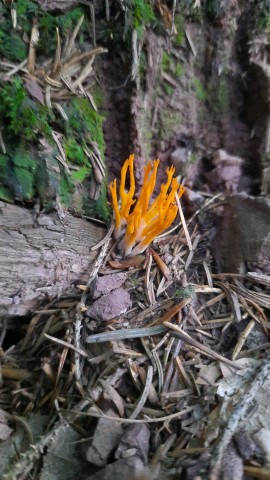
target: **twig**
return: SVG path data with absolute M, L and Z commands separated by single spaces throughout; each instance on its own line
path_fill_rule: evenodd
M 54 342 L 60 345 L 64 346 L 73 350 L 80 354 L 82 356 L 86 358 L 90 357 L 89 356 L 85 351 L 80 348 L 78 348 L 68 342 L 65 341 L 52 336 L 45 333 L 44 336 L 45 337 Z
M 194 255 L 196 249 L 200 240 L 201 236 L 199 233 L 195 238 L 191 249 L 190 250 L 188 257 L 185 264 L 185 270 L 186 272 L 191 262 Z
M 234 410 L 230 415 L 230 417 L 224 432 L 219 440 L 214 452 L 212 456 L 211 467 L 210 480 L 218 480 L 220 476 L 224 454 L 233 436 L 242 423 L 245 419 L 252 404 L 258 392 L 269 376 L 270 372 L 270 356 L 268 355 L 259 368 L 253 382 L 247 388 L 245 394 L 241 397 L 241 401 L 237 405 Z
M 13 76 L 15 74 L 20 70 L 27 71 L 23 68 L 27 65 L 28 61 L 28 59 L 26 59 L 24 60 L 13 68 L 8 72 L 7 72 L 6 76 L 9 77 Z

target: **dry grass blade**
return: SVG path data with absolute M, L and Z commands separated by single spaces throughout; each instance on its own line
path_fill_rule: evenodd
M 57 44 L 55 55 L 54 63 L 52 68 L 52 72 L 50 72 L 54 75 L 57 74 L 60 67 L 61 57 L 61 41 L 60 37 L 59 30 L 60 29 L 56 28 L 56 32 Z
M 44 336 L 46 338 L 50 340 L 59 345 L 63 346 L 76 352 L 85 358 L 89 358 L 89 356 L 87 352 L 80 348 L 75 347 L 75 346 L 70 343 L 63 340 L 57 338 L 45 333 Z
M 130 417 L 130 419 L 135 419 L 140 413 L 147 399 L 152 382 L 153 376 L 153 367 L 150 365 L 147 370 L 147 374 L 145 384 L 145 386 L 138 403 L 135 409 L 132 413 Z
M 192 248 L 191 248 L 185 264 L 185 270 L 186 272 L 189 267 L 193 258 L 195 251 L 199 243 L 201 236 L 200 234 L 196 236 L 193 243 Z
M 72 88 L 74 89 L 83 83 L 85 79 L 91 75 L 93 71 L 92 65 L 94 61 L 95 57 L 96 56 L 92 56 L 88 61 L 81 71 L 80 74 L 74 82 L 73 81 Z
M 146 266 L 144 282 L 145 284 L 146 294 L 147 300 L 149 305 L 152 305 L 156 303 L 156 302 L 153 285 L 153 281 L 151 280 L 150 279 L 150 275 L 153 257 L 150 255 L 148 258 Z
M 270 309 L 270 299 L 269 295 L 249 290 L 242 285 L 238 282 L 237 281 L 237 285 L 231 284 L 229 285 L 231 289 L 237 293 L 238 293 L 244 297 L 248 302 L 251 301 L 259 305 L 260 306 Z
M 61 136 L 57 133 L 59 132 L 52 131 L 52 136 L 59 150 L 61 157 L 57 156 L 56 157 L 58 160 L 64 167 L 69 175 L 71 174 L 70 170 L 67 164 L 65 152 L 60 141 Z
M 27 65 L 28 61 L 28 59 L 25 59 L 20 63 L 9 70 L 10 71 L 6 73 L 7 78 L 8 77 L 10 77 L 17 73 L 17 72 L 21 70 L 25 72 L 26 73 L 29 71 L 23 68 Z
M 190 303 L 191 299 L 192 298 L 187 298 L 183 300 L 180 303 L 174 306 L 160 318 L 157 319 L 148 324 L 148 327 L 151 327 L 155 325 L 159 325 L 161 324 L 165 325 L 165 322 L 170 320 L 183 308 Z
M 39 31 L 38 26 L 37 19 L 33 19 L 33 25 L 31 33 L 30 44 L 29 49 L 27 66 L 29 73 L 33 74 L 35 70 L 36 58 L 36 46 L 38 42 L 39 38 Z
M 190 252 L 192 250 L 192 246 L 190 237 L 186 223 L 183 211 L 181 205 L 180 201 L 177 194 L 175 194 L 175 198 L 177 203 L 180 216 L 181 221 L 186 238 L 188 247 L 189 247 Z
M 20 352 L 23 352 L 26 348 L 36 327 L 37 324 L 40 319 L 41 318 L 37 315 L 34 315 L 29 324 L 27 329 L 26 334 L 22 343 L 20 350 Z
M 52 106 L 56 108 L 65 122 L 67 122 L 69 120 L 67 115 L 65 111 L 62 106 L 58 103 L 54 102 Z
M 227 364 L 234 368 L 238 369 L 239 367 L 236 363 L 226 358 L 212 350 L 210 348 L 203 345 L 197 341 L 193 339 L 187 334 L 179 327 L 167 321 L 166 321 L 162 323 L 167 327 L 174 331 L 174 336 L 181 339 L 192 346 L 196 347 L 200 352 L 210 357 Z
M 191 412 L 194 408 L 193 406 L 191 407 L 187 407 L 173 414 L 155 418 L 136 419 L 126 418 L 122 418 L 111 416 L 101 413 L 96 407 L 91 407 L 88 412 L 82 412 L 74 410 L 75 411 L 69 410 L 61 410 L 61 414 L 69 416 L 70 414 L 78 416 L 85 416 L 90 417 L 101 418 L 114 421 L 118 423 L 127 423 L 125 424 L 137 423 L 139 424 L 146 423 L 144 424 L 169 422 L 173 420 L 181 417 Z
M 248 466 L 244 466 L 244 472 L 250 477 L 256 478 L 260 480 L 269 480 L 270 477 L 269 468 L 265 467 L 258 466 L 254 466 L 246 465 Z
M 252 280 L 256 282 L 264 285 L 270 287 L 270 276 L 261 274 L 256 272 L 248 272 L 246 275 L 247 278 Z
M 55 382 L 53 390 L 51 394 L 50 403 L 50 407 L 51 407 L 57 396 L 58 385 L 60 377 L 64 367 L 65 363 L 69 350 L 69 348 L 65 347 L 62 352 L 61 354 L 59 363 L 55 380 Z
M 84 19 L 84 16 L 82 15 L 73 31 L 70 41 L 65 50 L 63 53 L 63 57 L 65 58 L 70 56 L 74 47 L 75 41 L 82 24 Z
M 192 388 L 193 386 L 192 382 L 186 372 L 183 365 L 181 358 L 178 356 L 174 359 L 176 367 L 180 377 L 184 383 L 187 387 Z
M 240 353 L 242 349 L 245 342 L 252 331 L 256 323 L 255 320 L 250 320 L 248 324 L 245 329 L 241 333 L 238 339 L 237 343 L 234 348 L 232 354 L 232 360 L 236 360 Z
M 89 51 L 82 53 L 73 58 L 63 65 L 61 69 L 61 74 L 66 76 L 66 72 L 70 67 L 76 65 L 74 64 L 79 64 L 83 61 L 96 55 L 97 55 L 108 52 L 106 51 L 108 50 L 101 47 L 97 47 L 97 48 L 89 50 Z
M 32 374 L 28 371 L 24 369 L 11 367 L 5 365 L 1 365 L 0 368 L 1 376 L 8 379 L 18 381 L 25 380 L 30 378 Z

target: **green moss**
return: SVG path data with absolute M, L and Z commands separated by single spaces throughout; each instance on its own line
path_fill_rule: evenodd
M 68 109 L 68 113 L 69 121 L 66 126 L 67 132 L 67 137 L 71 133 L 75 131 L 77 136 L 83 141 L 87 140 L 94 141 L 97 143 L 102 157 L 104 158 L 105 144 L 103 134 L 102 126 L 104 121 L 104 117 L 95 112 L 90 105 L 88 99 L 84 98 L 76 98 L 71 102 L 71 106 Z
M 104 117 L 95 112 L 86 98 L 77 98 L 69 102 L 66 108 L 69 120 L 65 125 L 54 117 L 46 108 L 30 98 L 19 76 L 15 76 L 9 81 L 2 84 L 0 91 L 0 113 L 5 129 L 3 133 L 6 145 L 15 144 L 20 146 L 8 151 L 7 155 L 0 155 L 0 198 L 30 201 L 38 195 L 44 206 L 51 207 L 58 194 L 63 204 L 76 210 L 77 205 L 83 206 L 83 198 L 89 198 L 89 184 L 92 171 L 91 163 L 83 148 L 91 148 L 91 143 L 96 141 L 103 160 L 105 147 L 102 128 Z M 62 41 L 71 34 L 84 12 L 84 8 L 77 8 L 62 15 L 52 15 L 44 10 L 35 3 L 27 0 L 16 0 L 15 5 L 17 12 L 18 28 L 14 30 L 11 24 L 10 9 L 8 3 L 0 2 L 0 51 L 5 57 L 15 61 L 20 61 L 27 57 L 30 36 L 34 17 L 37 18 L 40 36 L 36 51 L 44 57 L 51 57 L 55 54 L 56 42 L 56 27 L 58 27 Z M 56 158 L 59 153 L 51 139 L 53 126 L 65 134 L 64 148 L 68 162 L 80 167 L 68 175 Z M 153 18 L 153 11 L 150 1 L 132 1 L 129 6 L 134 22 L 138 27 Z M 104 219 L 108 217 L 107 198 L 107 180 L 105 179 L 100 198 L 96 201 L 85 202 L 85 207 L 91 205 L 90 209 L 93 215 Z M 35 158 L 26 153 L 40 136 L 49 138 L 50 148 L 38 153 Z M 99 111 L 104 108 L 104 98 L 100 86 L 95 86 L 91 92 L 94 101 Z M 76 43 L 83 44 L 84 33 L 89 31 L 88 21 L 84 20 Z M 81 209 L 81 213 L 88 214 L 88 212 Z M 28 34 L 23 38 L 23 33 Z M 82 185 L 78 186 L 79 181 Z
M 200 80 L 198 78 L 194 78 L 193 81 L 193 82 L 195 89 L 195 94 L 198 100 L 203 101 L 205 101 L 207 98 L 207 93 L 205 89 L 203 87 Z
M 17 198 L 21 200 L 31 200 L 35 193 L 35 176 L 37 168 L 37 164 L 35 160 L 23 147 L 20 147 L 16 150 L 15 150 L 12 156 L 13 167 L 12 170 L 14 173 L 14 193 Z
M 74 188 L 70 180 L 64 172 L 60 179 L 59 188 L 59 196 L 62 203 L 68 207 L 71 203 L 72 195 L 71 195 Z
M 36 192 L 40 199 L 42 203 L 42 207 L 49 211 L 53 207 L 55 203 L 55 198 L 59 195 L 60 185 L 59 187 L 61 175 L 65 175 L 62 166 L 56 158 L 59 154 L 57 147 L 53 146 L 45 151 L 39 152 L 35 159 L 37 163 L 37 168 L 35 176 L 35 182 Z
M 14 167 L 14 174 L 16 179 L 16 183 L 14 187 L 15 191 L 15 197 L 16 197 L 20 200 L 28 200 L 32 199 L 34 192 L 34 180 L 32 172 L 29 171 L 23 168 L 18 167 Z
M 138 28 L 142 26 L 150 23 L 156 19 L 153 8 L 150 2 L 146 0 L 129 0 L 128 3 L 128 7 L 131 11 L 133 27 Z
M 37 164 L 34 158 L 22 147 L 20 148 L 19 148 L 13 153 L 12 158 L 13 163 L 15 167 L 22 168 L 27 170 L 30 172 L 35 172 L 37 168 Z
M 167 72 L 169 72 L 171 69 L 171 61 L 170 57 L 167 52 L 163 52 L 161 63 L 161 65 L 162 71 Z
M 4 33 L 3 31 L 0 31 L 0 53 L 8 59 L 12 61 L 17 61 L 21 62 L 23 60 L 27 58 L 28 49 L 26 44 L 24 42 L 16 32 L 12 31 L 8 33 Z
M 82 147 L 78 143 L 74 137 L 69 137 L 64 144 L 64 148 L 67 159 L 71 162 L 75 164 L 80 165 L 89 164 L 88 160 L 84 152 Z
M 179 78 L 183 76 L 185 71 L 184 66 L 182 63 L 178 62 L 175 66 L 174 73 L 175 77 Z
M 83 14 L 83 8 L 78 7 L 62 15 L 58 15 L 54 16 L 44 11 L 40 11 L 38 16 L 39 20 L 40 37 L 39 42 L 39 49 L 44 49 L 45 47 L 47 52 L 55 53 L 56 35 L 56 28 L 59 28 L 60 37 L 64 38 L 73 31 L 76 25 Z M 86 31 L 88 22 L 84 21 L 81 27 L 80 32 Z M 76 41 L 80 40 L 79 35 Z
M 181 123 L 181 115 L 179 112 L 171 111 L 163 111 L 161 119 L 161 123 L 162 127 L 160 131 L 160 136 L 162 140 L 164 140 L 168 139 L 172 136 L 175 129 L 175 128 L 179 128 L 179 127 Z
M 151 128 L 147 127 L 149 128 L 145 128 L 143 132 L 143 142 L 145 146 L 147 158 L 150 158 L 151 154 L 152 146 L 153 133 L 151 129 Z
M 36 160 L 32 156 L 32 154 L 27 151 L 25 146 L 21 143 L 18 147 L 8 147 L 7 155 L 0 155 L 0 183 L 4 188 L 6 197 L 6 190 L 8 190 L 9 194 L 12 198 L 20 201 L 30 200 L 36 195 L 35 181 L 37 166 Z
M 0 112 L 2 112 L 5 121 L 7 132 L 11 135 L 19 135 L 28 140 L 35 139 L 40 133 L 44 136 L 50 137 L 51 133 L 51 127 L 49 123 L 52 118 L 52 116 L 46 107 L 38 104 L 29 98 L 27 95 L 20 78 L 14 77 L 11 81 L 6 83 L 0 90 Z
M 209 86 L 209 90 L 208 97 L 210 103 L 213 110 L 216 114 L 220 114 L 224 112 L 228 108 L 230 99 L 229 86 L 228 81 L 226 77 L 223 77 L 218 79 L 218 84 L 213 86 L 213 85 Z
M 13 203 L 14 201 L 13 197 L 10 191 L 7 187 L 1 186 L 0 187 L 0 200 L 5 201 L 3 202 Z
M 89 216 L 95 216 L 104 220 L 108 219 L 109 213 L 107 203 L 107 182 L 106 177 L 103 181 L 102 189 L 98 200 L 93 200 L 89 199 L 89 180 L 92 170 L 91 164 L 85 154 L 83 149 L 87 147 L 91 142 L 97 143 L 102 158 L 104 158 L 105 145 L 102 128 L 104 117 L 95 112 L 86 98 L 76 98 L 70 102 L 70 105 L 66 107 L 67 114 L 69 119 L 65 126 L 67 139 L 64 145 L 65 150 L 68 160 L 80 166 L 80 169 L 72 173 L 71 177 L 62 179 L 60 183 L 60 197 L 63 203 L 67 205 L 72 205 L 79 213 L 83 213 Z M 77 182 L 83 182 L 82 187 L 82 193 L 78 194 L 77 188 L 75 186 Z M 84 197 L 81 201 L 81 195 Z
M 164 82 L 164 83 L 163 87 L 167 96 L 170 97 L 173 95 L 174 89 L 172 86 Z
M 255 2 L 255 6 L 256 12 L 254 12 L 252 23 L 254 23 L 250 25 L 251 29 L 254 25 L 255 31 L 259 33 L 260 34 L 263 32 L 268 31 L 269 34 L 270 27 L 269 6 L 269 0 L 258 0 Z
M 89 195 L 84 195 L 83 208 L 84 210 L 88 216 L 97 216 L 97 217 L 106 221 L 108 220 L 110 213 L 110 212 L 107 201 L 107 190 L 106 183 L 108 182 L 104 182 L 101 189 L 101 192 L 98 199 L 94 201 L 94 200 L 89 199 Z
M 182 15 L 178 14 L 179 15 L 175 15 L 174 22 L 176 29 L 176 34 L 173 40 L 177 44 L 175 45 L 181 46 L 183 45 L 185 38 L 185 23 L 184 18 Z
M 71 177 L 73 181 L 78 182 L 83 182 L 88 175 L 89 175 L 90 171 L 88 167 L 87 166 L 83 166 L 78 170 L 72 173 Z
M 22 16 L 28 14 L 37 14 L 39 10 L 39 8 L 38 4 L 35 3 L 30 0 L 16 0 L 16 4 L 15 5 L 18 19 Z
M 217 99 L 217 109 L 221 112 L 223 112 L 226 108 L 228 106 L 229 100 L 229 91 L 227 82 L 225 79 L 221 79 L 219 85 Z
M 102 90 L 98 84 L 95 84 L 91 90 L 91 94 L 93 98 L 95 104 L 98 110 L 98 111 L 102 111 L 104 109 L 105 105 L 105 101 L 104 94 L 102 91 Z
M 59 28 L 60 38 L 66 38 L 74 29 L 84 12 L 83 8 L 79 7 L 72 10 L 62 15 L 53 15 L 47 12 L 41 7 L 32 1 L 24 0 L 16 0 L 13 5 L 16 8 L 18 28 L 14 31 L 11 21 L 10 9 L 8 5 L 3 5 L 0 17 L 0 52 L 7 58 L 13 61 L 21 61 L 27 57 L 29 45 L 29 40 L 23 41 L 23 32 L 30 36 L 33 24 L 33 17 L 37 19 L 39 27 L 39 41 L 37 45 L 37 51 L 46 51 L 47 55 L 54 55 L 56 42 L 56 28 Z M 88 23 L 85 19 L 81 27 L 80 32 L 87 32 Z M 80 35 L 77 39 L 80 40 Z
M 186 287 L 180 287 L 180 288 L 175 290 L 174 295 L 175 293 L 175 298 L 179 299 L 180 298 L 184 299 L 193 297 L 195 293 L 195 288 L 193 285 L 189 285 Z

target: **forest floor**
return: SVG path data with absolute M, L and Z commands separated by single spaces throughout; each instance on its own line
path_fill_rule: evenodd
M 124 160 L 134 151 L 137 195 L 142 184 L 146 159 L 160 158 L 155 194 L 166 179 L 166 167 L 174 165 L 177 177 L 186 186 L 176 221 L 169 230 L 159 235 L 143 254 L 124 259 L 113 236 L 113 219 L 104 238 L 90 249 L 97 254 L 87 274 L 58 295 L 41 302 L 26 316 L 2 317 L 1 346 L 0 475 L 6 480 L 38 479 L 42 480 L 101 479 L 212 479 L 270 479 L 270 419 L 269 400 L 270 386 L 269 325 L 270 293 L 269 110 L 268 24 L 258 27 L 259 12 L 262 18 L 268 2 L 210 2 L 213 8 L 203 16 L 197 2 L 182 11 L 178 2 L 137 2 L 142 5 L 155 3 L 155 18 L 149 18 L 142 30 L 128 29 L 128 10 L 122 11 L 118 1 L 106 3 L 107 9 L 96 6 L 96 22 L 91 39 L 94 49 L 95 79 L 103 94 L 105 162 L 110 180 L 119 177 Z M 92 179 L 93 199 L 104 178 L 100 146 L 93 137 L 87 144 L 96 174 Z M 87 66 L 78 62 L 76 75 L 72 71 L 64 86 L 69 91 L 75 76 L 84 76 Z M 33 92 L 35 82 L 43 87 L 43 79 L 33 70 L 30 88 Z M 59 98 L 68 94 L 59 80 L 54 86 Z M 57 200 L 58 216 L 66 208 Z M 60 46 L 54 58 L 59 68 Z

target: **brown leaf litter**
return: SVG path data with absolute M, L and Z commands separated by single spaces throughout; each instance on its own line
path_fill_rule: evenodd
M 111 236 L 107 235 L 86 286 L 82 286 L 72 295 L 52 301 L 36 312 L 29 324 L 23 340 L 9 350 L 2 352 L 2 369 L 1 407 L 8 419 L 9 428 L 13 428 L 16 415 L 21 415 L 26 421 L 30 412 L 44 412 L 51 417 L 51 428 L 34 444 L 35 456 L 30 445 L 23 458 L 16 459 L 11 470 L 13 478 L 20 479 L 35 468 L 44 448 L 50 449 L 63 427 L 78 431 L 80 447 L 75 454 L 82 459 L 87 479 L 117 478 L 129 471 L 129 478 L 164 478 L 176 475 L 181 478 L 202 478 L 202 470 L 207 471 L 207 478 L 241 478 L 248 474 L 264 479 L 269 467 L 269 393 L 270 385 L 269 332 L 268 311 L 270 277 L 254 272 L 243 274 L 213 274 L 206 232 L 199 234 L 195 215 L 186 224 L 192 246 L 191 252 L 182 223 L 178 223 L 177 229 L 156 239 L 146 256 L 144 264 L 123 265 L 111 247 Z M 204 211 L 219 205 L 219 198 L 203 204 Z M 98 310 L 95 306 L 106 298 L 110 300 Z M 105 314 L 108 306 L 111 310 L 108 318 Z M 28 373 L 17 376 L 18 371 Z M 116 262 L 113 270 L 109 264 Z

